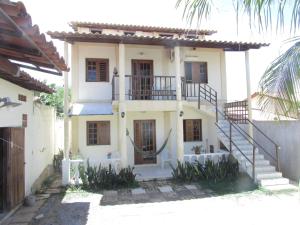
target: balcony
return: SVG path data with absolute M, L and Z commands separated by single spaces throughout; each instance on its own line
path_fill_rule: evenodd
M 176 100 L 176 85 L 175 76 L 157 76 L 135 75 L 125 75 L 125 100 Z M 114 76 L 112 80 L 112 96 L 113 100 L 119 100 L 119 76 Z

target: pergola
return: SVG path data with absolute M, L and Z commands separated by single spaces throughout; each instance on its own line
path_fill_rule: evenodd
M 13 2 L 6 0 L 0 0 L 0 72 L 3 73 L 15 76 L 20 76 L 19 67 L 35 70 L 61 76 L 63 71 L 68 71 L 68 68 L 63 58 L 59 56 L 58 52 L 52 42 L 47 41 L 44 34 L 40 33 L 38 25 L 32 25 L 31 18 L 22 2 Z

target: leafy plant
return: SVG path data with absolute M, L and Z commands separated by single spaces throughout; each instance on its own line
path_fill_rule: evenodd
M 50 84 L 49 87 L 55 90 L 55 92 L 51 94 L 43 93 L 40 94 L 40 101 L 46 105 L 50 106 L 55 107 L 57 116 L 58 117 L 62 118 L 64 115 L 64 87 L 60 87 L 55 85 L 56 84 Z M 69 98 L 71 98 L 71 95 L 69 90 Z
M 87 164 L 87 168 L 86 171 L 83 165 L 82 165 L 78 168 L 79 170 L 79 175 L 82 181 L 82 184 L 83 188 L 95 190 L 109 189 L 113 189 L 117 188 L 126 187 L 136 186 L 137 185 L 136 176 L 133 172 L 134 168 L 132 167 L 122 168 L 118 174 L 110 165 L 107 167 L 101 165 L 101 163 L 98 167 L 96 166 L 91 166 L 88 160 Z
M 188 182 L 204 180 L 216 182 L 221 181 L 228 179 L 234 179 L 238 177 L 239 171 L 239 165 L 237 160 L 230 154 L 227 159 L 224 155 L 216 164 L 211 160 L 206 160 L 204 165 L 197 161 L 193 163 L 186 162 L 182 163 L 178 161 L 176 168 L 172 167 L 172 175 L 174 180 L 182 182 Z
M 59 150 L 58 154 L 55 154 L 53 158 L 53 166 L 56 171 L 61 171 L 62 161 L 64 157 L 64 153 L 62 149 L 59 149 Z

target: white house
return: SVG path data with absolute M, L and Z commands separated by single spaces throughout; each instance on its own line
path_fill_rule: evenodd
M 166 161 L 174 163 L 185 160 L 193 154 L 192 147 L 202 145 L 202 153 L 217 152 L 220 148 L 219 128 L 214 125 L 220 116 L 217 110 L 222 110 L 222 104 L 227 101 L 226 75 L 226 66 L 225 51 L 245 51 L 248 87 L 250 83 L 249 78 L 249 64 L 248 49 L 257 49 L 268 44 L 262 43 L 216 40 L 212 37 L 215 31 L 205 30 L 188 30 L 177 28 L 171 28 L 99 23 L 71 22 L 74 32 L 47 32 L 52 38 L 65 41 L 66 52 L 71 44 L 71 75 L 72 99 L 70 106 L 70 135 L 66 137 L 71 145 L 66 149 L 71 151 L 72 155 L 77 154 L 97 164 L 120 162 L 121 167 L 135 166 L 136 170 L 150 173 L 164 165 Z M 167 143 L 163 149 L 165 140 Z M 153 153 L 159 151 L 157 155 Z

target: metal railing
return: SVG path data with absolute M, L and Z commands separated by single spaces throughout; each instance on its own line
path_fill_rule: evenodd
M 279 160 L 279 154 L 280 146 L 277 144 L 260 129 L 251 121 L 247 118 L 244 117 L 243 119 L 247 124 L 252 126 L 261 135 L 271 142 L 271 144 L 275 146 L 275 156 L 270 153 L 266 148 L 259 143 L 251 136 L 245 131 L 243 129 L 236 120 L 231 118 L 227 116 L 218 109 L 217 96 L 217 92 L 210 87 L 209 88 L 201 88 L 202 85 L 199 85 L 198 90 L 198 107 L 200 110 L 200 104 L 202 99 L 206 101 L 215 106 L 216 114 L 216 125 L 223 134 L 228 138 L 229 142 L 229 151 L 232 151 L 233 144 L 236 148 L 246 159 L 252 166 L 253 178 L 255 177 L 255 149 L 259 149 L 265 153 L 271 159 L 275 162 L 277 171 L 280 171 Z M 239 133 L 252 147 L 253 153 L 252 157 L 252 161 L 242 152 L 235 142 L 232 137 L 232 131 L 233 129 Z M 218 121 L 220 116 L 229 123 L 229 135 L 219 126 Z M 240 103 L 238 107 L 244 107 L 247 105 L 244 103 Z
M 125 75 L 125 96 L 127 100 L 176 100 L 176 83 L 175 76 L 156 76 L 134 75 Z M 119 76 L 114 75 L 112 81 L 112 96 L 113 100 L 117 100 L 119 96 L 118 90 L 119 80 Z
M 226 119 L 228 119 L 240 124 L 247 124 L 248 114 L 248 101 L 246 100 L 242 101 L 238 101 L 226 103 L 224 105 L 224 111 Z

